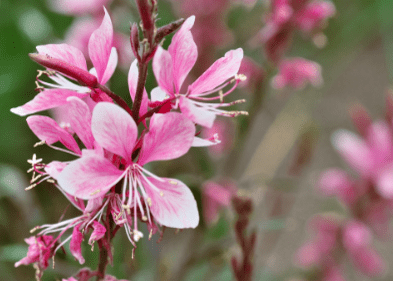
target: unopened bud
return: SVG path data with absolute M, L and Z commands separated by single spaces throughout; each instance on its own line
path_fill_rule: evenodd
M 32 60 L 43 66 L 62 73 L 77 80 L 82 84 L 93 88 L 97 86 L 98 82 L 96 77 L 92 74 L 85 70 L 73 65 L 71 65 L 64 61 L 59 59 L 53 58 L 48 55 L 42 54 L 32 53 L 28 55 Z
M 159 28 L 156 33 L 155 39 L 155 43 L 158 44 L 168 35 L 174 32 L 175 31 L 184 23 L 185 19 L 182 18 L 164 26 Z

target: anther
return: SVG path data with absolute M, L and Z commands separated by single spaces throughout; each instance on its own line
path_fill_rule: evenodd
M 152 205 L 152 201 L 150 197 L 149 196 L 146 200 L 150 208 Z
M 149 242 L 151 240 L 152 236 L 152 229 L 150 229 L 149 236 Z
M 163 197 L 164 195 L 164 194 L 161 190 L 160 192 L 160 196 Z
M 30 190 L 36 186 L 38 185 L 35 183 L 25 188 L 26 191 Z
M 248 78 L 243 74 L 236 74 L 235 77 L 236 80 L 244 81 Z
M 99 193 L 101 190 L 102 189 L 98 189 L 93 192 L 88 195 L 92 196 Z
M 218 93 L 220 98 L 220 102 L 222 103 L 224 98 L 223 92 L 221 89 Z
M 35 143 L 33 147 L 38 147 L 36 146 L 44 145 L 45 144 L 45 140 L 42 140 L 42 141 Z
M 172 180 L 167 181 L 171 184 L 175 185 L 179 184 L 177 183 L 179 182 Z
M 48 179 L 47 182 L 51 183 L 55 183 L 56 182 L 52 179 Z
M 142 216 L 142 220 L 145 221 L 147 221 L 148 218 L 146 216 Z
M 32 233 L 36 231 L 38 229 L 40 229 L 40 226 L 38 226 L 34 227 L 34 228 L 30 230 L 30 233 Z

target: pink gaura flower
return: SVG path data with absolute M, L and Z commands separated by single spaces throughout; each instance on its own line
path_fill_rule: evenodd
M 203 212 L 204 218 L 207 224 L 211 225 L 217 221 L 220 209 L 227 207 L 231 204 L 232 195 L 236 194 L 237 188 L 232 182 L 227 182 L 223 185 L 217 183 L 212 181 L 204 182 L 202 189 L 203 199 Z
M 32 263 L 36 263 L 39 269 L 42 270 L 46 269 L 48 266 L 48 261 L 53 255 L 53 245 L 54 239 L 52 236 L 45 235 L 41 236 L 33 236 L 25 239 L 25 241 L 29 246 L 27 256 L 14 264 L 16 268 L 20 265 L 27 265 Z
M 199 218 L 196 202 L 189 188 L 183 183 L 174 179 L 160 178 L 143 168 L 145 164 L 153 161 L 175 159 L 185 154 L 193 143 L 195 132 L 195 126 L 191 121 L 178 113 L 156 114 L 151 118 L 148 132 L 137 142 L 138 131 L 136 124 L 129 114 L 117 105 L 110 103 L 102 102 L 97 104 L 93 112 L 92 121 L 92 132 L 95 139 L 102 148 L 122 158 L 121 170 L 102 155 L 96 154 L 83 155 L 80 159 L 73 161 L 63 169 L 58 178 L 59 185 L 68 193 L 79 198 L 91 199 L 103 196 L 117 184 L 120 180 L 124 179 L 122 187 L 121 198 L 118 207 L 123 210 L 125 215 L 129 214 L 132 207 L 134 211 L 134 240 L 137 241 L 141 236 L 137 229 L 137 219 L 139 212 L 144 220 L 152 221 L 151 214 L 159 224 L 171 227 L 180 228 L 197 227 Z M 138 161 L 133 160 L 132 154 L 140 149 Z
M 373 248 L 371 244 L 372 240 L 372 235 L 370 229 L 360 221 L 350 221 L 346 223 L 343 232 L 343 243 L 349 255 L 358 269 L 365 274 L 372 277 L 379 275 L 384 272 L 386 267 L 385 263 L 375 250 Z
M 309 33 L 316 29 L 321 28 L 321 25 L 328 19 L 334 16 L 336 12 L 335 7 L 333 3 L 329 1 L 312 1 L 306 5 L 303 9 L 299 11 L 296 15 L 295 21 L 300 30 L 306 33 Z
M 272 79 L 272 86 L 277 89 L 281 89 L 287 86 L 290 86 L 296 89 L 304 88 L 308 82 L 314 86 L 320 86 L 323 81 L 321 74 L 321 69 L 320 65 L 314 62 L 301 58 L 293 58 L 291 59 L 287 59 L 282 61 L 279 66 L 279 71 L 277 75 Z
M 41 56 L 46 59 L 51 58 L 59 60 L 67 68 L 91 81 L 96 80 L 101 84 L 105 84 L 113 74 L 117 64 L 117 55 L 116 48 L 113 47 L 113 28 L 111 20 L 105 8 L 105 15 L 100 27 L 91 34 L 88 45 L 89 55 L 94 67 L 89 73 L 84 55 L 79 49 L 67 44 L 53 44 L 36 46 L 38 53 L 33 56 Z M 88 87 L 75 84 L 58 73 L 54 74 L 48 71 L 48 75 L 55 83 L 50 83 L 37 79 L 41 84 L 51 89 L 45 89 L 33 98 L 34 99 L 21 106 L 11 109 L 11 112 L 23 116 L 45 110 L 57 107 L 67 103 L 67 98 L 71 96 L 82 98 L 89 95 L 92 90 Z
M 197 48 L 190 30 L 194 23 L 195 17 L 191 16 L 185 21 L 179 31 L 175 34 L 167 51 L 159 46 L 153 60 L 153 70 L 157 80 L 159 87 L 154 89 L 151 93 L 151 97 L 152 101 L 170 102 L 176 109 L 178 105 L 183 114 L 196 123 L 206 127 L 212 127 L 216 115 L 230 116 L 234 116 L 245 113 L 236 111 L 230 112 L 218 108 L 229 106 L 242 101 L 238 101 L 230 103 L 211 103 L 205 102 L 220 99 L 232 92 L 241 79 L 237 74 L 243 57 L 243 51 L 241 48 L 227 52 L 224 57 L 219 59 L 211 66 L 194 82 L 189 87 L 185 94 L 180 93 L 183 82 L 194 65 L 196 61 L 198 54 Z M 235 79 L 236 83 L 231 89 L 224 93 L 221 90 Z M 221 95 L 213 97 L 207 97 L 212 94 L 219 91 Z
M 389 199 L 393 198 L 393 186 L 392 182 L 393 162 L 393 141 L 391 125 L 383 121 L 377 121 L 368 126 L 366 136 L 363 138 L 347 130 L 340 130 L 335 132 L 332 137 L 332 141 L 333 145 L 347 163 L 364 178 L 372 181 L 376 188 L 376 191 L 383 197 Z

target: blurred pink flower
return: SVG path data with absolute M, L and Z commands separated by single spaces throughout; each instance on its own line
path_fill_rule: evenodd
M 215 158 L 219 158 L 229 151 L 232 147 L 234 142 L 235 131 L 235 127 L 232 121 L 233 120 L 222 119 L 216 120 L 211 128 L 203 128 L 202 133 L 203 138 L 209 138 L 216 135 L 220 139 L 220 143 L 208 147 L 209 154 Z
M 203 199 L 202 197 L 203 205 L 203 213 L 205 222 L 209 225 L 213 224 L 213 223 L 217 222 L 219 215 L 219 211 L 223 208 L 228 207 L 231 203 L 231 199 L 233 195 L 237 193 L 237 186 L 232 182 L 228 181 L 222 182 L 222 184 L 217 183 L 213 181 L 208 181 L 203 184 L 202 189 Z
M 320 65 L 314 62 L 301 58 L 284 59 L 279 65 L 279 71 L 277 75 L 272 79 L 272 86 L 277 89 L 281 89 L 287 86 L 290 86 L 296 89 L 303 89 L 308 82 L 314 86 L 320 86 L 323 82 L 321 74 L 321 69 Z
M 113 0 L 86 0 L 82 1 L 78 0 L 51 0 L 47 2 L 54 11 L 65 14 L 76 15 L 82 15 L 88 13 L 94 14 L 102 12 L 102 6 L 107 6 Z
M 311 1 L 305 0 L 299 1 L 277 0 L 271 0 L 271 12 L 266 18 L 265 25 L 255 37 L 250 42 L 252 46 L 257 47 L 263 44 L 265 52 L 268 58 L 275 63 L 278 63 L 290 45 L 295 31 L 299 30 L 308 35 L 316 32 L 323 28 L 323 24 L 327 19 L 332 17 L 335 13 L 335 8 L 332 2 L 328 1 Z
M 302 32 L 308 33 L 321 28 L 324 22 L 328 19 L 334 16 L 336 11 L 333 3 L 329 1 L 312 1 L 307 4 L 304 8 L 297 12 L 294 20 L 297 25 Z
M 368 129 L 366 138 L 362 138 L 351 132 L 344 130 L 336 131 L 332 137 L 333 145 L 347 163 L 364 178 L 372 181 L 375 185 L 377 191 L 383 198 L 393 198 L 393 183 L 392 179 L 393 167 L 393 133 L 390 125 L 383 121 L 374 122 Z
M 239 72 L 247 77 L 245 80 L 240 82 L 239 84 L 239 88 L 246 88 L 248 91 L 253 92 L 256 90 L 259 90 L 260 85 L 264 80 L 265 76 L 265 72 L 263 68 L 253 60 L 249 57 L 244 57 L 243 59 L 240 67 Z
M 372 239 L 372 235 L 370 229 L 365 225 L 361 222 L 357 221 L 348 221 L 344 227 L 343 232 L 343 244 L 347 251 L 349 255 L 358 269 L 359 270 L 370 277 L 379 275 L 384 272 L 385 268 L 386 268 L 385 263 L 382 259 L 372 247 L 371 245 Z

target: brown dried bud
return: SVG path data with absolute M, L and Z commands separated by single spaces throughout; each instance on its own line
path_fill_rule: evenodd
M 156 44 L 159 44 L 163 38 L 177 30 L 184 22 L 186 20 L 182 18 L 178 20 L 177 20 L 158 29 L 154 40 Z
M 131 25 L 131 35 L 130 37 L 131 47 L 135 57 L 136 57 L 138 61 L 140 61 L 139 50 L 139 31 L 136 23 L 135 23 Z

